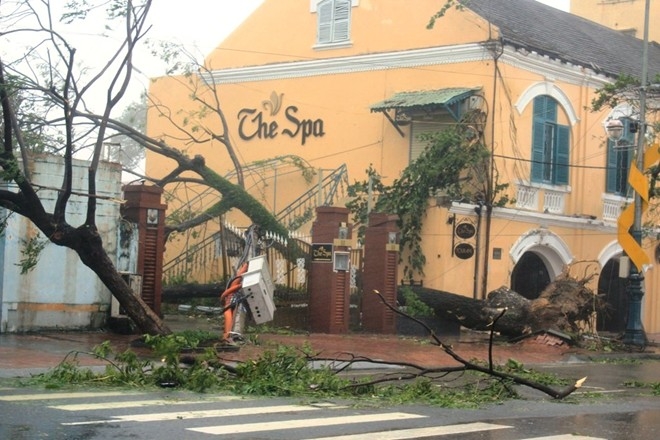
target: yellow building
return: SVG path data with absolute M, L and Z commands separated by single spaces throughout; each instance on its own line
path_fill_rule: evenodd
M 595 91 L 624 73 L 640 77 L 642 46 L 641 41 L 532 0 L 471 0 L 462 11 L 452 7 L 427 30 L 429 20 L 444 3 L 430 0 L 384 0 L 267 0 L 209 55 L 199 78 L 214 86 L 228 123 L 228 134 L 244 164 L 285 155 L 294 156 L 324 173 L 344 168 L 351 182 L 366 179 L 365 170 L 371 166 L 390 182 L 425 148 L 418 134 L 440 130 L 469 112 L 484 116 L 483 122 L 469 127 L 483 137 L 493 156 L 492 169 L 499 183 L 508 183 L 507 196 L 516 202 L 502 206 L 447 200 L 440 195 L 430 198 L 422 239 L 427 260 L 423 286 L 481 298 L 494 289 L 506 284 L 528 297 L 534 297 L 568 265 L 579 263 L 580 274 L 597 272 L 593 287 L 606 295 L 615 312 L 598 323 L 602 329 L 621 330 L 625 319 L 626 297 L 618 272 L 622 248 L 617 242 L 616 219 L 631 197 L 625 178 L 633 155 L 628 148 L 613 149 L 603 128 L 610 117 L 630 114 L 628 107 L 600 112 L 589 111 Z M 260 175 L 261 182 L 245 184 L 275 213 L 315 185 L 302 179 L 299 174 L 271 171 Z M 148 134 L 206 157 L 206 162 L 221 174 L 231 173 L 230 159 L 217 142 L 188 148 L 166 119 L 151 110 L 148 120 Z M 181 78 L 161 78 L 149 89 L 153 99 L 168 109 L 185 110 L 195 108 Z M 660 332 L 660 304 L 655 293 L 660 284 L 657 268 L 646 272 L 643 318 L 647 332 Z M 163 176 L 168 172 L 164 159 L 147 154 L 147 174 Z M 651 74 L 660 73 L 660 49 L 653 46 L 649 54 Z M 648 254 L 653 256 L 655 243 L 643 243 Z M 172 117 L 183 121 L 182 113 L 171 110 Z M 179 251 L 168 245 L 170 253 Z
M 642 39 L 644 30 L 645 0 L 571 0 L 570 5 L 570 12 L 609 27 L 620 32 Z M 660 4 L 656 1 L 651 1 L 649 19 L 650 23 L 649 30 L 649 41 L 660 42 L 660 27 L 652 25 L 660 21 Z

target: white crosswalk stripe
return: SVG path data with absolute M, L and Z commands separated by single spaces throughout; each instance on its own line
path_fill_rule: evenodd
M 79 422 L 63 423 L 63 425 L 75 426 L 75 425 L 123 422 L 149 422 L 175 420 L 208 418 L 219 417 L 233 417 L 258 414 L 272 414 L 290 412 L 302 412 L 319 410 L 323 408 L 312 406 L 290 405 L 280 405 L 278 406 L 260 407 L 256 409 L 252 407 L 211 410 L 189 411 L 182 411 L 158 413 L 131 415 L 113 416 L 111 420 L 103 420 Z
M 112 391 L 110 392 L 87 392 L 65 393 L 45 393 L 35 394 L 13 395 L 0 396 L 0 401 L 16 401 L 14 402 L 23 401 L 33 401 L 37 400 L 41 401 L 45 400 L 68 399 L 76 399 L 92 397 L 109 397 L 122 396 L 139 395 L 141 394 L 118 391 Z
M 51 405 L 50 408 L 67 411 L 82 411 L 125 408 L 150 407 L 177 405 L 181 405 L 202 404 L 212 402 L 220 402 L 243 401 L 246 399 L 234 396 L 222 396 L 218 397 L 213 397 L 198 401 L 186 400 L 153 399 L 149 400 L 121 401 L 97 403 L 68 404 L 66 405 Z
M 605 440 L 607 439 L 586 436 L 566 434 L 562 435 L 548 436 L 541 437 L 537 437 L 525 439 L 520 440 Z
M 221 435 L 251 433 L 270 431 L 285 429 L 293 429 L 317 427 L 323 427 L 359 423 L 366 423 L 421 418 L 425 418 L 426 416 L 414 414 L 395 412 L 385 413 L 360 415 L 350 416 L 326 417 L 311 419 L 288 420 L 273 422 L 240 424 L 230 425 L 222 425 L 198 428 L 189 428 L 190 431 L 200 432 L 208 434 Z
M 274 432 L 282 438 L 299 438 L 317 430 L 335 426 L 341 433 L 334 436 L 315 435 L 307 440 L 405 440 L 439 438 L 445 436 L 493 431 L 510 432 L 498 438 L 514 440 L 606 440 L 602 438 L 566 434 L 523 438 L 517 435 L 510 424 L 477 422 L 435 426 L 429 416 L 412 412 L 365 410 L 357 411 L 349 407 L 329 403 L 307 404 L 268 403 L 268 401 L 231 396 L 222 396 L 173 394 L 154 399 L 155 393 L 113 391 L 101 392 L 60 392 L 0 395 L 0 401 L 22 403 L 43 402 L 45 408 L 75 414 L 79 421 L 61 421 L 61 426 L 112 425 L 121 424 L 122 429 L 130 429 L 130 423 L 141 423 L 179 421 L 185 420 L 186 424 L 178 428 L 178 438 L 187 438 L 195 433 L 230 439 L 268 432 Z M 137 408 L 140 413 L 132 413 L 127 410 Z M 253 416 L 258 416 L 260 421 L 255 423 Z M 15 390 L 2 389 L 3 393 Z M 166 406 L 169 410 L 160 412 Z
M 416 439 L 425 437 L 446 435 L 467 433 L 512 428 L 511 426 L 477 422 L 471 423 L 420 428 L 403 429 L 394 431 L 383 431 L 372 433 L 366 433 L 317 438 L 307 440 L 401 440 Z

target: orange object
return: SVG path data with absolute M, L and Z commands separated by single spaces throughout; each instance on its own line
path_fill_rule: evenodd
M 224 328 L 223 339 L 228 339 L 233 326 L 234 316 L 234 312 L 230 306 L 234 293 L 242 288 L 242 276 L 247 270 L 249 264 L 245 263 L 239 269 L 236 274 L 236 276 L 227 289 L 221 294 L 220 298 L 221 302 L 225 308 L 224 315 Z

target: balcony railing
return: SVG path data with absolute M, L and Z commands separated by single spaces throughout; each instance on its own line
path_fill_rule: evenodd
M 516 203 L 516 207 L 524 209 L 537 210 L 538 208 L 538 195 L 539 191 L 538 188 L 518 184 L 517 188 Z
M 541 211 L 546 213 L 561 214 L 565 213 L 565 202 L 567 191 L 561 190 L 556 190 L 549 187 L 517 183 L 516 206 L 517 208 L 535 211 L 539 211 L 540 201 L 541 195 L 543 201 Z
M 552 213 L 556 214 L 560 214 L 564 213 L 564 207 L 565 193 L 556 191 L 548 190 L 544 190 L 544 212 Z
M 602 217 L 604 221 L 616 222 L 621 213 L 629 201 L 623 197 L 610 194 L 605 194 L 603 197 L 603 212 Z

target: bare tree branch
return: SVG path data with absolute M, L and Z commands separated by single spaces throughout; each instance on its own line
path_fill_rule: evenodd
M 502 380 L 509 381 L 515 384 L 529 387 L 542 392 L 556 399 L 562 399 L 581 387 L 586 379 L 586 377 L 576 381 L 571 385 L 561 390 L 557 390 L 544 384 L 533 381 L 519 376 L 494 369 L 491 358 L 487 368 L 481 365 L 464 359 L 459 355 L 448 345 L 443 343 L 441 340 L 427 324 L 407 314 L 391 304 L 384 298 L 380 292 L 374 291 L 379 297 L 382 303 L 389 309 L 395 313 L 408 319 L 411 319 L 419 324 L 429 332 L 431 338 L 442 350 L 456 361 L 461 364 L 466 371 L 477 371 L 497 378 Z M 503 316 L 506 310 L 500 313 L 499 317 Z M 490 344 L 491 347 L 493 342 L 491 337 Z M 493 321 L 494 326 L 497 320 Z

